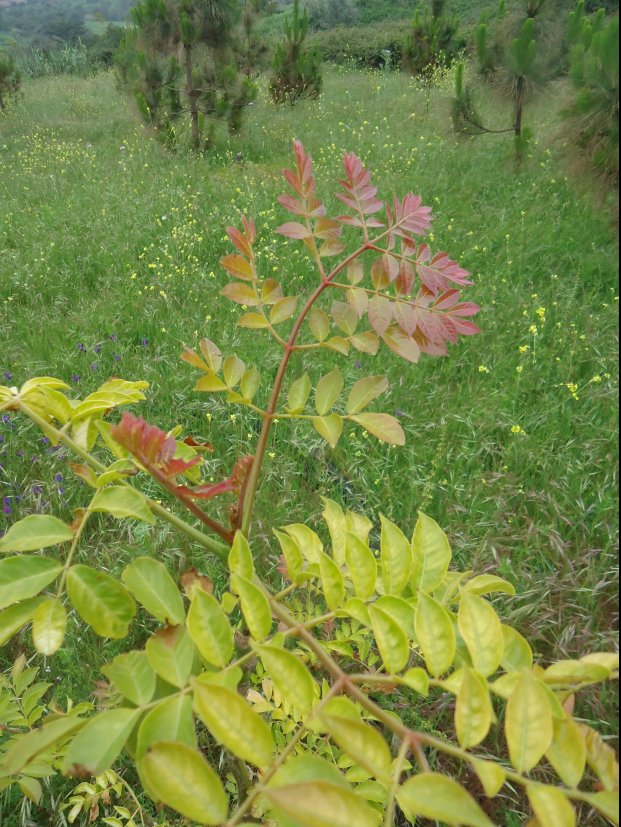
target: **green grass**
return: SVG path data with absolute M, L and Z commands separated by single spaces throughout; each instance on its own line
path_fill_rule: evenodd
M 193 347 L 205 335 L 261 370 L 264 397 L 279 357 L 264 335 L 235 328 L 238 308 L 218 295 L 227 279 L 217 260 L 230 249 L 223 230 L 245 212 L 257 218 L 261 272 L 281 279 L 288 293 L 307 292 L 316 279 L 302 249 L 273 234 L 287 216 L 274 200 L 285 189 L 279 170 L 290 163 L 290 140 L 301 137 L 314 159 L 320 193 L 335 211 L 334 189 L 343 150 L 360 153 L 384 196 L 413 190 L 434 208 L 433 248 L 445 250 L 475 275 L 466 298 L 481 304 L 481 335 L 460 342 L 444 360 L 425 357 L 414 367 L 390 355 L 300 358 L 292 367 L 291 380 L 307 369 L 315 379 L 338 362 L 349 385 L 366 373 L 387 373 L 392 389 L 375 408 L 398 414 L 409 439 L 404 449 L 389 448 L 351 428 L 332 452 L 308 426 L 277 425 L 258 498 L 256 548 L 269 572 L 279 555 L 268 539 L 271 527 L 300 520 L 318 528 L 322 494 L 378 519 L 380 511 L 409 532 L 421 507 L 447 530 L 458 562 L 479 571 L 494 570 L 514 582 L 519 596 L 508 604 L 511 619 L 544 658 L 576 656 L 612 645 L 616 618 L 616 317 L 618 306 L 615 240 L 606 209 L 584 181 L 572 181 L 559 158 L 558 110 L 563 88 L 555 87 L 530 115 L 538 139 L 519 176 L 513 175 L 511 137 L 491 136 L 462 140 L 450 133 L 448 85 L 429 94 L 400 74 L 329 72 L 321 99 L 276 111 L 263 89 L 239 139 L 221 138 L 217 151 L 205 158 L 165 151 L 141 124 L 109 74 L 88 78 L 52 77 L 24 84 L 24 97 L 0 123 L 0 366 L 17 386 L 32 375 L 56 375 L 74 383 L 79 394 L 90 392 L 111 375 L 152 382 L 142 415 L 166 429 L 181 423 L 186 431 L 214 442 L 213 474 L 231 468 L 238 455 L 252 451 L 257 426 L 252 416 L 192 391 L 196 374 L 178 359 L 183 343 Z M 51 456 L 37 433 L 15 418 L 0 426 L 0 489 L 13 513 L 0 515 L 0 527 L 42 506 L 66 515 L 87 497 L 57 454 Z M 103 520 L 86 542 L 81 555 L 117 572 L 134 556 L 149 549 L 180 571 L 192 564 L 211 571 L 219 586 L 223 576 L 182 540 L 163 529 L 128 528 L 111 538 Z M 81 645 L 49 662 L 61 696 L 93 682 L 104 644 L 85 634 Z M 612 698 L 601 703 L 593 696 L 584 712 L 612 732 Z

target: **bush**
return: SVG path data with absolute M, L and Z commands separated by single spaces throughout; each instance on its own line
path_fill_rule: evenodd
M 397 68 L 401 65 L 402 55 L 407 42 L 407 33 L 403 26 L 391 23 L 378 26 L 356 27 L 347 28 L 339 27 L 325 31 L 313 33 L 308 39 L 309 44 L 320 54 L 323 60 L 337 64 L 352 64 L 361 68 L 385 68 L 389 58 L 390 67 Z
M 458 56 L 465 47 L 465 41 L 459 34 L 459 22 L 457 18 L 444 15 L 444 0 L 432 0 L 431 14 L 427 10 L 423 15 L 418 8 L 412 25 L 403 58 L 403 65 L 414 75 L 420 74 L 435 66 L 449 66 Z
M 20 74 L 11 55 L 5 55 L 0 51 L 0 112 L 6 110 L 6 99 L 19 91 L 21 79 Z
M 292 20 L 287 19 L 285 26 L 285 40 L 276 47 L 273 62 L 273 72 L 270 82 L 270 91 L 272 98 L 276 104 L 288 103 L 292 105 L 302 97 L 317 98 L 321 91 L 322 81 L 319 55 L 313 49 L 303 47 L 308 32 L 309 22 L 306 8 L 301 16 L 299 10 L 299 0 L 294 0 Z
M 50 377 L 34 378 L 18 388 L 0 386 L 0 410 L 21 412 L 78 459 L 72 468 L 89 493 L 70 525 L 50 515 L 30 515 L 12 525 L 0 541 L 0 643 L 32 626 L 32 645 L 39 655 L 52 658 L 81 627 L 115 641 L 114 658 L 103 664 L 97 712 L 89 702 L 48 707 L 41 700 L 48 688 L 22 654 L 0 683 L 0 784 L 18 784 L 25 796 L 38 803 L 46 792 L 38 779 L 61 773 L 95 782 L 79 785 L 69 802 L 76 816 L 93 796 L 119 794 L 118 776 L 106 774 L 122 753 L 147 796 L 195 823 L 228 826 L 268 821 L 283 827 L 372 827 L 418 818 L 477 827 L 493 827 L 490 818 L 464 785 L 476 776 L 487 798 L 522 789 L 541 827 L 568 827 L 591 808 L 615 824 L 618 810 L 618 769 L 612 749 L 595 730 L 573 718 L 575 692 L 618 675 L 618 655 L 600 652 L 552 664 L 537 664 L 527 640 L 499 617 L 495 595 L 513 595 L 513 585 L 492 574 L 453 570 L 448 537 L 431 518 L 420 512 L 410 537 L 384 516 L 375 526 L 367 515 L 344 511 L 335 501 L 324 499 L 322 538 L 304 522 L 274 529 L 274 542 L 251 519 L 274 421 L 304 419 L 334 448 L 347 425 L 397 447 L 406 440 L 397 418 L 369 409 L 389 386 L 385 375 L 361 376 L 346 393 L 338 366 L 320 377 L 314 368 L 290 382 L 287 369 L 294 354 L 327 351 L 346 357 L 352 349 L 373 355 L 383 346 L 407 362 L 447 353 L 448 345 L 479 331 L 471 320 L 479 307 L 460 298 L 470 275 L 444 252 L 432 253 L 424 240 L 431 227 L 431 211 L 412 193 L 380 203 L 369 174 L 355 155 L 345 155 L 339 218 L 329 217 L 318 195 L 310 158 L 296 141 L 294 169 L 283 171 L 291 190 L 278 201 L 296 220 L 281 225 L 279 234 L 304 245 L 317 269 L 318 283 L 310 296 L 289 295 L 289 283 L 261 277 L 254 222 L 246 217 L 227 233 L 235 251 L 221 259 L 230 279 L 221 294 L 243 308 L 237 326 L 272 337 L 282 356 L 273 382 L 262 380 L 259 369 L 203 338 L 199 352 L 186 348 L 181 358 L 198 373 L 197 389 L 254 411 L 261 423 L 254 455 L 239 457 L 228 478 L 212 481 L 202 455 L 211 447 L 163 430 L 126 411 L 115 423 L 107 419 L 116 409 L 143 401 L 147 383 L 111 379 L 83 401 L 71 397 L 65 384 Z M 204 573 L 191 569 L 177 583 L 160 560 L 138 556 L 121 572 L 103 572 L 87 554 L 92 516 L 105 520 L 165 521 L 205 552 Z M 451 712 L 442 720 L 426 720 L 432 702 Z M 280 578 L 271 563 L 272 543 L 278 544 Z M 174 501 L 188 509 L 190 523 L 173 510 Z M 215 505 L 225 494 L 234 497 L 229 510 Z M 105 822 L 117 826 L 128 819 L 122 811 Z M 139 632 L 127 639 L 140 605 Z M 67 606 L 79 620 L 67 626 Z M 153 491 L 156 482 L 167 505 Z M 259 573 L 271 569 L 270 583 Z M 219 589 L 207 573 L 218 574 Z

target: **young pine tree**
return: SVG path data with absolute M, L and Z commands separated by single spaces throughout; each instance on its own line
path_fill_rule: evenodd
M 0 52 L 0 113 L 6 109 L 5 99 L 9 96 L 17 93 L 20 86 L 20 74 L 14 62 L 13 58 Z
M 135 28 L 128 33 L 117 60 L 121 77 L 128 82 L 134 93 L 140 110 L 149 121 L 173 140 L 176 133 L 175 124 L 187 113 L 190 117 L 192 148 L 197 149 L 212 142 L 216 119 L 228 118 L 229 128 L 234 131 L 240 128 L 243 108 L 255 95 L 254 83 L 248 78 L 241 78 L 233 48 L 238 24 L 238 4 L 233 0 L 141 0 L 131 12 Z
M 277 46 L 273 62 L 273 73 L 270 85 L 270 92 L 275 104 L 288 103 L 292 105 L 303 96 L 317 98 L 321 91 L 322 81 L 320 59 L 317 53 L 312 50 L 304 48 L 304 41 L 308 32 L 309 21 L 306 9 L 300 15 L 299 0 L 294 0 L 292 20 L 285 23 L 285 41 Z

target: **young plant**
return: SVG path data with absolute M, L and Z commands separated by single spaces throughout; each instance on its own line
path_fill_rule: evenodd
M 479 308 L 459 298 L 469 274 L 444 252 L 432 254 L 424 239 L 431 225 L 430 209 L 412 194 L 383 203 L 358 157 L 346 154 L 339 198 L 347 210 L 330 217 L 318 195 L 310 158 L 296 141 L 294 168 L 283 173 L 292 190 L 279 203 L 297 219 L 281 225 L 279 233 L 304 245 L 317 270 L 317 283 L 307 298 L 289 294 L 284 283 L 261 276 L 251 219 L 227 231 L 235 250 L 221 262 L 232 279 L 222 293 L 244 309 L 238 325 L 270 335 L 282 352 L 273 383 L 262 383 L 259 370 L 204 339 L 198 352 L 187 349 L 182 358 L 201 373 L 195 388 L 253 410 L 263 423 L 253 455 L 240 458 L 226 480 L 208 484 L 200 474 L 207 445 L 163 431 L 126 411 L 115 425 L 106 421 L 111 411 L 143 400 L 144 383 L 113 379 L 82 401 L 71 397 L 62 381 L 41 376 L 18 388 L 0 387 L 0 409 L 23 413 L 81 460 L 72 467 L 92 494 L 70 525 L 50 515 L 31 515 L 10 526 L 0 545 L 0 641 L 4 643 L 31 623 L 34 650 L 51 658 L 65 642 L 68 607 L 100 637 L 124 640 L 139 610 L 148 621 L 137 644 L 100 667 L 108 682 L 100 709 L 91 715 L 50 708 L 28 725 L 6 727 L 0 754 L 0 783 L 27 785 L 41 764 L 78 778 L 102 776 L 124 750 L 147 795 L 195 823 L 225 827 L 259 822 L 288 827 L 391 827 L 400 818 L 487 827 L 493 822 L 460 780 L 463 767 L 477 776 L 487 797 L 495 798 L 506 785 L 523 790 L 541 827 L 576 824 L 576 813 L 593 809 L 617 824 L 618 772 L 613 751 L 594 729 L 572 718 L 575 692 L 618 675 L 618 656 L 601 652 L 554 664 L 536 665 L 529 643 L 499 617 L 489 595 L 515 592 L 511 584 L 494 575 L 452 570 L 449 539 L 432 519 L 420 513 L 410 537 L 383 515 L 376 529 L 367 515 L 344 511 L 335 501 L 324 499 L 325 540 L 301 522 L 272 530 L 281 558 L 282 583 L 268 583 L 257 574 L 260 540 L 252 534 L 252 518 L 263 461 L 274 420 L 306 419 L 332 447 L 350 422 L 389 444 L 402 445 L 405 436 L 395 417 L 367 409 L 388 387 L 385 376 L 371 375 L 357 381 L 343 398 L 344 379 L 338 367 L 318 379 L 305 374 L 289 382 L 288 366 L 301 352 L 327 350 L 346 357 L 352 348 L 373 356 L 384 345 L 407 362 L 446 353 L 448 343 L 478 331 L 470 319 Z M 229 590 L 215 596 L 211 579 L 192 569 L 176 581 L 161 562 L 151 557 L 134 558 L 118 578 L 95 567 L 88 557 L 88 522 L 96 512 L 117 520 L 166 521 L 228 566 Z M 452 713 L 444 733 L 415 726 L 417 706 L 438 702 Z M 135 484 L 146 473 L 202 524 L 187 521 Z M 230 493 L 236 497 L 225 526 L 220 510 L 202 505 Z M 13 682 L 7 689 L 19 709 L 21 688 Z M 115 458 L 103 463 L 104 448 Z
M 3 54 L 0 50 L 0 113 L 6 111 L 6 99 L 19 91 L 21 81 L 21 77 L 12 56 Z
M 289 103 L 291 105 L 304 96 L 317 98 L 321 92 L 322 84 L 320 58 L 314 50 L 303 47 L 310 26 L 306 7 L 300 16 L 299 0 L 294 0 L 292 18 L 290 22 L 287 18 L 285 25 L 285 41 L 276 47 L 273 62 L 273 73 L 270 83 L 270 91 L 273 101 L 277 104 Z

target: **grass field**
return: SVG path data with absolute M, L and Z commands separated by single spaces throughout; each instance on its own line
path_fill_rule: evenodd
M 267 570 L 276 564 L 277 551 L 267 543 L 271 526 L 302 520 L 318 526 L 322 493 L 375 517 L 381 512 L 410 531 L 420 507 L 446 528 L 459 562 L 479 572 L 492 570 L 514 582 L 519 594 L 509 603 L 512 620 L 542 655 L 570 657 L 613 644 L 616 624 L 617 461 L 616 242 L 607 207 L 585 180 L 570 179 L 558 133 L 564 89 L 556 86 L 530 113 L 537 139 L 519 176 L 513 173 L 511 138 L 492 136 L 458 140 L 450 131 L 448 86 L 429 93 L 399 74 L 329 72 L 321 99 L 277 111 L 262 92 L 238 140 L 222 138 L 215 153 L 204 158 L 166 152 L 141 124 L 107 73 L 90 78 L 50 78 L 25 84 L 23 98 L 0 122 L 0 329 L 0 382 L 18 385 L 33 375 L 58 375 L 86 395 L 112 374 L 152 383 L 142 415 L 165 429 L 181 423 L 186 431 L 215 443 L 214 474 L 253 448 L 257 425 L 249 414 L 192 391 L 195 374 L 178 359 L 183 343 L 193 347 L 204 335 L 261 369 L 265 394 L 278 357 L 264 336 L 234 327 L 239 309 L 218 295 L 227 279 L 217 260 L 230 250 L 223 230 L 245 211 L 257 219 L 262 273 L 275 273 L 292 292 L 306 291 L 316 278 L 301 249 L 272 233 L 286 218 L 274 199 L 285 189 L 279 170 L 290 162 L 290 140 L 300 137 L 313 157 L 320 190 L 330 207 L 343 151 L 356 151 L 372 172 L 383 196 L 414 190 L 434 209 L 433 243 L 456 259 L 475 276 L 466 298 L 481 304 L 481 335 L 463 341 L 442 360 L 426 357 L 411 367 L 388 355 L 300 359 L 290 377 L 307 370 L 316 377 L 338 361 L 348 385 L 365 373 L 387 373 L 392 386 L 381 408 L 398 416 L 407 434 L 406 448 L 390 448 L 351 429 L 332 452 L 309 427 L 277 425 L 258 499 L 258 542 Z M 50 510 L 67 516 L 86 496 L 60 457 L 18 419 L 0 421 L 0 529 L 33 510 Z M 111 537 L 101 526 L 81 553 L 116 571 L 147 547 L 178 568 L 210 565 L 162 528 L 132 528 Z M 88 635 L 48 664 L 62 694 L 98 679 L 93 666 L 102 643 Z M 612 735 L 613 697 L 589 698 L 585 713 Z

